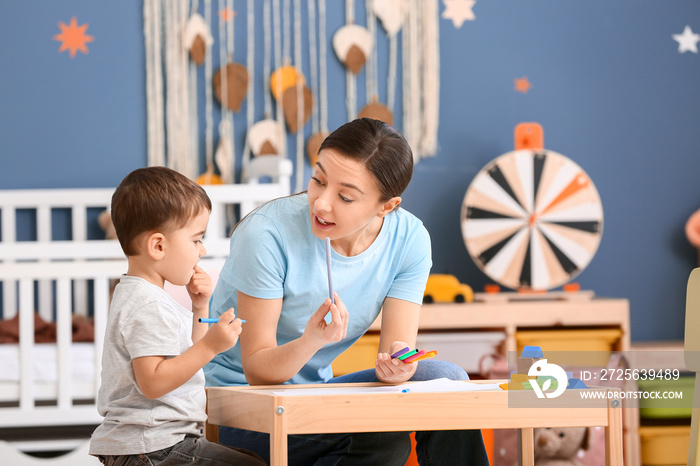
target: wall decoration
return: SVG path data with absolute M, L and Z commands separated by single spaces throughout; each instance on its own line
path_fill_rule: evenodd
M 215 41 L 211 35 L 209 27 L 202 16 L 195 13 L 188 20 L 186 26 L 183 40 L 185 47 L 189 49 L 190 56 L 195 63 L 200 67 L 204 62 L 207 48 L 211 47 Z
M 603 213 L 600 197 L 591 179 L 576 163 L 561 154 L 541 148 L 530 147 L 506 153 L 491 161 L 475 176 L 464 197 L 461 216 L 462 233 L 468 252 L 478 267 L 487 275 L 501 285 L 515 289 L 548 290 L 565 284 L 585 268 L 597 250 L 602 235 Z
M 358 117 L 364 117 L 376 119 L 383 121 L 388 124 L 393 125 L 394 121 L 393 114 L 390 109 L 379 101 L 378 91 L 377 48 L 373 46 L 366 68 L 366 92 L 368 103 L 358 112 Z M 367 29 L 372 37 L 375 37 L 376 31 L 376 16 L 369 0 L 366 10 L 367 14 Z M 392 24 L 393 28 L 396 25 Z
M 335 52 L 340 60 L 353 74 L 357 75 L 363 68 L 372 50 L 374 43 L 374 38 L 367 29 L 356 24 L 348 24 L 339 29 L 333 37 L 333 44 Z
M 465 20 L 475 20 L 476 18 L 473 12 L 473 8 L 477 0 L 443 0 L 446 9 L 443 11 L 442 18 L 451 20 L 456 28 L 461 28 L 461 27 Z
M 192 149 L 196 143 L 196 107 L 192 109 L 193 101 L 190 91 L 189 51 L 183 44 L 183 34 L 191 12 L 189 0 L 174 0 L 167 2 L 156 0 L 144 0 L 144 30 L 146 54 L 146 79 L 148 130 L 148 165 L 165 165 L 193 179 L 198 175 L 199 162 L 196 151 Z
M 403 86 L 403 117 L 402 132 L 413 149 L 414 159 L 416 163 L 423 158 L 435 156 L 438 148 L 437 135 L 439 116 L 439 76 L 440 64 L 439 43 L 438 0 L 425 0 L 421 2 L 408 2 L 409 8 L 402 34 Z
M 369 0 L 372 2 L 371 7 L 372 11 L 380 21 L 389 39 L 389 63 L 387 75 L 387 109 L 391 112 L 393 117 L 395 99 L 397 67 L 398 41 L 397 35 L 403 26 L 407 16 L 409 8 L 404 0 Z
M 198 14 L 199 0 L 192 0 L 191 7 L 192 12 L 185 29 L 184 46 L 189 49 L 192 62 L 197 66 L 204 64 L 205 86 L 205 172 L 195 179 L 198 184 L 205 185 L 223 184 L 225 180 L 215 172 L 215 160 L 213 146 L 213 107 L 212 86 L 208 85 L 212 80 L 212 47 L 215 41 L 211 33 L 211 0 L 204 0 L 204 17 Z M 197 96 L 198 92 L 196 67 L 190 66 L 190 85 L 189 90 L 192 115 L 191 119 L 192 127 L 192 154 L 199 154 L 198 133 L 199 128 L 197 113 Z
M 299 79 L 294 87 L 289 89 L 283 98 L 288 99 L 285 103 L 285 117 L 291 132 L 296 133 L 296 185 L 295 192 L 302 192 L 304 183 L 304 139 L 303 128 L 310 117 L 312 109 L 312 95 L 310 89 L 302 84 Z M 303 69 L 302 50 L 301 21 L 301 0 L 294 0 L 294 58 L 295 64 L 299 69 Z M 293 89 L 294 93 L 290 93 Z
M 370 4 L 368 8 L 380 21 L 386 32 L 390 37 L 394 37 L 402 27 L 407 13 L 407 8 L 404 0 L 369 0 Z
M 374 46 L 374 39 L 367 29 L 355 24 L 355 0 L 345 0 L 345 17 L 346 25 L 338 29 L 333 37 L 333 47 L 337 56 L 346 68 L 346 98 L 347 120 L 351 121 L 357 117 L 357 85 L 356 76 L 363 68 Z
M 219 36 L 219 58 L 220 68 L 214 76 L 212 83 L 215 95 L 221 104 L 221 119 L 219 125 L 219 142 L 214 157 L 222 179 L 227 184 L 235 183 L 235 166 L 236 158 L 234 142 L 234 126 L 232 110 L 237 112 L 246 93 L 248 82 L 248 74 L 244 66 L 233 61 L 234 49 L 233 0 L 219 0 L 218 26 Z
M 329 133 L 327 59 L 333 50 L 344 66 L 346 74 L 345 99 L 348 119 L 364 116 L 380 119 L 398 127 L 413 149 L 416 161 L 436 154 L 439 116 L 439 0 L 365 0 L 366 28 L 355 22 L 355 0 L 345 0 L 345 23 L 327 38 L 326 17 L 326 0 L 269 0 L 244 2 L 247 30 L 245 51 L 236 50 L 234 61 L 234 18 L 241 18 L 234 8 L 234 0 L 217 0 L 215 13 L 210 0 L 144 0 L 144 30 L 146 53 L 149 165 L 167 165 L 193 178 L 201 174 L 201 180 L 215 180 L 216 173 L 225 184 L 237 182 L 236 162 L 240 160 L 242 178 L 252 157 L 273 156 L 295 158 L 296 191 L 303 189 L 307 161 L 314 164 L 321 143 Z M 380 22 L 388 39 L 388 70 L 381 77 L 377 46 Z M 200 167 L 199 119 L 197 97 L 204 90 L 204 171 Z M 366 102 L 357 114 L 357 77 L 365 70 Z M 398 67 L 403 66 L 401 95 L 403 115 L 397 122 L 395 113 Z M 262 24 L 262 32 L 264 51 L 256 49 L 256 24 Z M 260 115 L 254 99 L 263 91 L 264 114 Z M 386 79 L 387 96 L 379 96 L 379 79 Z M 296 150 L 287 149 L 290 134 L 296 137 Z M 236 154 L 242 134 L 244 138 L 242 155 Z M 256 71 L 256 56 L 262 59 L 262 71 Z M 262 3 L 263 14 L 256 18 L 256 8 Z M 204 84 L 197 82 L 203 67 Z M 233 116 L 245 108 L 245 117 Z M 234 121 L 246 129 L 236 131 Z M 308 17 L 301 18 L 305 6 Z M 303 74 L 309 69 L 310 80 Z M 304 67 L 307 52 L 309 63 Z M 215 100 L 220 103 L 218 114 Z
M 290 44 L 290 31 L 288 19 L 288 14 L 282 14 L 288 11 L 288 1 L 285 0 L 285 8 L 281 11 L 280 0 L 273 0 L 272 8 L 273 12 L 274 56 L 274 62 L 275 70 L 270 77 L 270 85 L 272 88 L 273 76 L 276 73 L 283 73 L 282 68 L 290 65 L 289 48 Z M 276 97 L 276 120 L 279 126 L 281 134 L 285 135 L 284 108 L 284 99 Z M 274 86 L 275 90 L 273 95 L 282 96 L 284 91 L 283 86 L 283 79 L 276 79 Z M 278 155 L 286 157 L 287 153 L 287 145 L 286 137 L 283 137 L 283 144 Z M 284 25 L 280 26 L 283 21 Z M 296 71 L 293 75 L 296 76 Z
M 698 49 L 697 45 L 700 40 L 700 34 L 694 33 L 689 25 L 686 25 L 684 29 L 682 34 L 673 34 L 672 37 L 674 40 L 678 42 L 678 53 L 684 53 L 688 51 L 698 54 Z
M 248 83 L 249 79 L 246 67 L 238 63 L 228 63 L 225 67 L 221 67 L 214 75 L 213 79 L 214 95 L 220 103 L 228 109 L 238 112 L 243 101 L 247 94 Z
M 59 53 L 68 50 L 71 58 L 75 57 L 78 51 L 88 55 L 88 49 L 86 45 L 94 40 L 93 36 L 86 34 L 89 24 L 87 23 L 78 26 L 76 17 L 72 17 L 69 25 L 66 25 L 63 21 L 59 22 L 58 26 L 61 32 L 53 37 L 54 40 L 61 42 Z
M 226 23 L 232 22 L 236 15 L 235 9 L 234 11 L 232 7 L 228 5 L 218 11 L 217 14 L 222 21 Z
M 319 147 L 330 133 L 328 126 L 327 66 L 326 53 L 327 36 L 326 31 L 326 0 L 318 0 L 318 34 L 316 34 L 316 15 L 315 0 L 308 3 L 309 27 L 310 74 L 313 86 L 318 90 L 317 97 L 314 101 L 314 111 L 312 111 L 312 125 L 311 136 L 307 139 L 306 151 L 309 162 L 313 167 L 317 161 Z
M 515 78 L 514 81 L 514 87 L 515 91 L 525 94 L 532 88 L 532 84 L 529 81 L 527 77 L 523 77 L 519 78 Z
M 247 180 L 247 168 L 250 161 L 250 156 L 283 156 L 285 149 L 285 136 L 283 128 L 278 121 L 272 118 L 273 111 L 272 106 L 272 95 L 281 96 L 288 80 L 303 79 L 303 75 L 297 76 L 296 71 L 292 66 L 290 70 L 284 67 L 279 68 L 275 73 L 271 73 L 272 57 L 272 35 L 271 0 L 265 0 L 263 6 L 263 28 L 264 32 L 263 75 L 264 119 L 249 125 L 246 135 L 246 139 L 243 156 L 243 168 L 242 179 Z M 254 36 L 254 28 L 251 21 L 252 9 L 249 4 L 249 36 Z M 249 98 L 249 121 L 253 105 L 253 100 Z M 248 0 L 251 4 L 253 0 Z

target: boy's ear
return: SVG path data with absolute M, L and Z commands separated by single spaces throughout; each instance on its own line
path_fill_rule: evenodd
M 401 204 L 402 198 L 397 196 L 398 197 L 394 197 L 382 204 L 380 211 L 378 212 L 378 216 L 382 218 L 394 210 Z
M 158 232 L 153 232 L 146 235 L 146 254 L 154 260 L 159 260 L 163 258 L 165 250 L 165 237 L 162 233 Z

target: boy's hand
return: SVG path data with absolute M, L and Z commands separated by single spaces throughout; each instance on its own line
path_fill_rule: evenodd
M 197 264 L 194 268 L 194 273 L 186 287 L 188 293 L 192 302 L 192 311 L 196 312 L 199 310 L 208 310 L 209 299 L 213 291 L 213 286 L 210 276 L 200 267 Z
M 376 361 L 375 368 L 377 377 L 382 381 L 386 383 L 403 383 L 412 377 L 416 368 L 416 363 L 406 363 L 397 358 L 391 358 L 391 354 L 409 345 L 405 342 L 397 341 L 391 344 L 391 353 L 379 353 Z
M 235 317 L 233 307 L 219 316 L 219 322 L 211 324 L 205 335 L 202 338 L 203 342 L 217 354 L 227 350 L 235 345 L 237 342 L 242 330 L 242 324 L 241 320 Z
M 347 334 L 348 320 L 349 314 L 344 304 L 336 292 L 334 294 L 335 303 L 334 305 L 328 297 L 311 317 L 307 323 L 303 335 L 316 344 L 319 348 L 328 343 L 337 342 L 345 338 Z M 325 317 L 330 312 L 331 318 L 331 322 L 327 324 Z

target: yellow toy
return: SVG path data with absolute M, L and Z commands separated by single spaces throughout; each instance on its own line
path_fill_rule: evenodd
M 426 289 L 424 293 L 423 303 L 444 302 L 473 302 L 474 298 L 474 294 L 472 288 L 468 285 L 460 283 L 458 279 L 454 276 L 449 274 L 431 274 L 427 280 Z

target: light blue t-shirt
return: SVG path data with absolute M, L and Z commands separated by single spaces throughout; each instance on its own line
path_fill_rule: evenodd
M 237 228 L 231 238 L 230 252 L 212 296 L 210 311 L 211 317 L 217 317 L 231 307 L 237 310 L 237 291 L 262 299 L 284 299 L 277 329 L 277 344 L 281 346 L 301 336 L 310 317 L 328 296 L 328 289 L 325 242 L 312 234 L 307 194 L 302 194 L 272 201 L 248 216 Z M 396 298 L 420 304 L 432 263 L 429 234 L 419 219 L 400 208 L 385 217 L 380 233 L 368 249 L 356 256 L 346 257 L 332 251 L 332 273 L 334 289 L 345 304 L 349 314 L 347 337 L 340 342 L 328 344 L 318 351 L 288 383 L 321 383 L 332 378 L 331 362 L 362 336 L 377 317 L 386 297 Z M 247 385 L 241 363 L 240 346 L 236 345 L 231 349 L 218 355 L 204 368 L 208 386 Z

